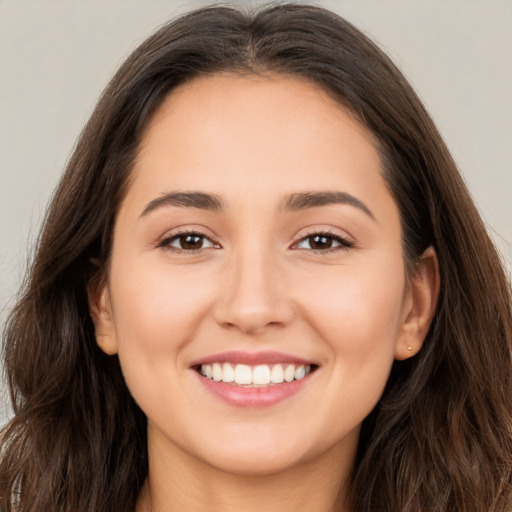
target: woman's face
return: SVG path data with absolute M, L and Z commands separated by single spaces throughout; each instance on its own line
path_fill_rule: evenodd
M 355 453 L 361 421 L 370 413 L 381 395 L 395 357 L 404 358 L 420 349 L 406 340 L 413 299 L 405 278 L 399 213 L 383 179 L 380 158 L 366 130 L 316 87 L 299 79 L 274 75 L 267 78 L 218 75 L 195 80 L 174 90 L 158 110 L 146 130 L 127 193 L 117 217 L 107 283 L 98 300 L 97 328 L 105 334 L 100 341 L 105 352 L 118 354 L 129 390 L 148 418 L 150 450 L 160 456 L 181 454 L 224 471 L 252 474 L 268 474 L 333 454 L 350 459 Z

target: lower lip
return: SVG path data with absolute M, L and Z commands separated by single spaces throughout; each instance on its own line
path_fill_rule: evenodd
M 258 387 L 245 387 L 214 381 L 203 376 L 196 372 L 201 383 L 214 395 L 230 405 L 238 407 L 263 407 L 272 405 L 280 402 L 298 393 L 310 380 L 311 373 L 306 376 L 302 379 L 273 385 Z

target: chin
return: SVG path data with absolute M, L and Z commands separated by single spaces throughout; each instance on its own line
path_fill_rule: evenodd
M 306 461 L 302 457 L 292 456 L 286 453 L 282 453 L 277 449 L 267 452 L 255 451 L 230 453 L 226 453 L 221 457 L 203 459 L 207 464 L 224 473 L 245 477 L 259 477 L 272 476 L 286 471 L 299 466 Z
M 306 425 L 298 426 L 291 431 L 290 427 L 282 429 L 274 426 L 253 425 L 243 425 L 248 428 L 239 427 L 234 431 L 219 433 L 212 439 L 203 439 L 201 445 L 196 445 L 197 449 L 195 457 L 224 473 L 250 477 L 260 477 L 276 475 L 299 467 L 325 455 L 332 450 L 337 451 L 338 443 L 319 431 L 316 436 L 307 431 Z

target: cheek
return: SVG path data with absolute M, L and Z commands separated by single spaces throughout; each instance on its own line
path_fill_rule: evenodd
M 142 259 L 129 267 L 121 261 L 111 274 L 112 304 L 119 358 L 128 384 L 132 380 L 149 382 L 158 376 L 163 379 L 161 373 L 168 374 L 170 368 L 180 369 L 181 348 L 191 341 L 209 308 L 212 298 L 211 290 L 215 289 L 211 271 L 209 281 L 198 270 L 191 272 L 181 267 L 168 265 L 146 264 Z M 177 364 L 169 365 L 172 360 Z
M 186 337 L 197 323 L 197 319 L 203 314 L 210 299 L 211 287 L 200 272 L 191 272 L 179 266 L 146 264 L 142 261 L 131 268 L 124 268 L 121 263 L 112 273 L 111 288 L 115 291 L 112 298 L 116 332 L 119 336 L 119 341 L 122 345 L 125 340 L 135 338 L 140 339 L 152 344 L 161 338 L 165 339 L 167 345 L 171 340 Z
M 370 392 L 373 400 L 377 401 L 387 380 L 394 358 L 394 350 L 402 322 L 405 281 L 403 267 L 394 260 L 386 264 L 360 267 L 340 267 L 332 269 L 323 279 L 303 280 L 302 308 L 303 314 L 312 330 L 328 348 L 329 360 L 325 363 L 334 365 L 333 379 L 338 379 L 337 385 L 342 389 L 352 392 L 354 396 Z
M 177 266 L 150 264 L 141 258 L 133 262 L 119 261 L 118 265 L 112 265 L 110 280 L 112 306 L 118 354 L 124 377 L 134 399 L 150 417 L 157 416 L 170 395 L 178 397 L 184 396 L 180 383 L 187 367 L 182 363 L 183 349 L 194 337 L 212 301 L 211 291 L 216 285 L 198 270 L 191 272 Z
M 351 340 L 358 339 L 365 345 L 378 344 L 378 340 L 369 333 L 380 333 L 379 338 L 396 336 L 402 314 L 405 280 L 402 266 L 394 264 L 378 266 L 355 268 L 356 267 L 334 268 L 320 280 L 318 275 L 302 281 L 304 311 L 324 334 L 326 338 Z

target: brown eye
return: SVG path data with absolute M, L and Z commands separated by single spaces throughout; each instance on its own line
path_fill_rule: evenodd
M 317 251 L 341 250 L 349 248 L 354 245 L 349 241 L 340 236 L 327 233 L 317 233 L 303 238 L 294 246 L 298 249 L 303 249 Z
M 203 242 L 203 237 L 199 235 L 195 234 L 187 234 L 181 236 L 177 239 L 179 243 L 181 249 L 188 250 L 196 250 L 202 248 Z
M 332 248 L 334 241 L 332 238 L 324 235 L 316 235 L 309 237 L 309 244 L 311 248 L 316 250 L 327 249 Z
M 199 251 L 203 249 L 210 248 L 215 246 L 211 239 L 199 233 L 190 233 L 181 233 L 165 239 L 158 246 L 173 250 L 193 252 L 194 251 Z

